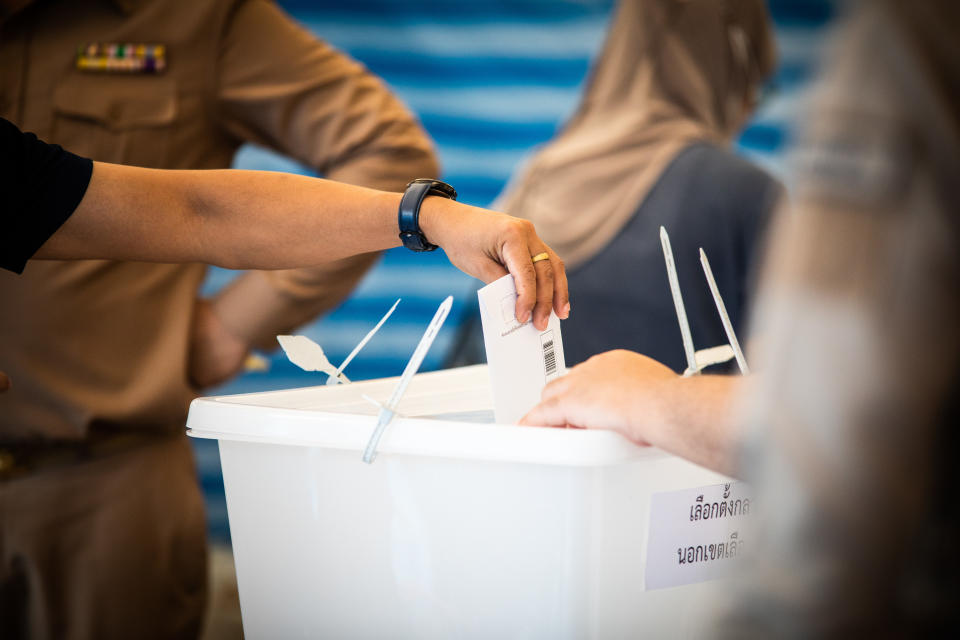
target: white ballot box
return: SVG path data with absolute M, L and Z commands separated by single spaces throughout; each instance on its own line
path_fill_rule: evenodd
M 712 605 L 718 571 L 732 563 L 743 542 L 744 489 L 721 476 L 657 450 L 635 446 L 614 432 L 494 425 L 487 367 L 480 366 L 416 375 L 380 443 L 373 465 L 360 461 L 380 409 L 370 400 L 385 402 L 396 383 L 394 379 L 194 400 L 187 423 L 190 436 L 219 440 L 245 638 L 679 638 L 696 636 Z

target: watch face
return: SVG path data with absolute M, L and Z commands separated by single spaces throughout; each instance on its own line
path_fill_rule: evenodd
M 447 197 L 456 201 L 458 195 L 455 189 L 449 184 L 439 180 L 433 179 L 420 178 L 413 180 L 407 184 L 406 189 L 408 189 L 412 186 L 418 184 L 429 184 L 428 195 L 437 195 Z
M 451 199 L 456 200 L 457 198 L 457 191 L 450 185 L 440 181 L 435 181 L 431 191 L 438 192 L 436 195 L 442 195 Z

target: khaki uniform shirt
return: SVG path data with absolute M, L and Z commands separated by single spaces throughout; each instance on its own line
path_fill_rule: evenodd
M 397 191 L 413 178 L 438 172 L 430 142 L 410 112 L 374 77 L 360 65 L 316 39 L 266 0 L 38 0 L 4 4 L 0 14 L 0 115 L 45 140 L 99 161 L 168 169 L 208 169 L 228 167 L 238 146 L 249 141 L 286 153 L 332 179 Z M 195 393 L 188 381 L 189 330 L 204 266 L 93 261 L 32 261 L 22 276 L 0 274 L 0 368 L 9 374 L 14 387 L 0 398 L 0 441 L 82 438 L 92 427 L 182 429 L 188 404 Z M 363 256 L 316 269 L 247 273 L 219 295 L 213 307 L 233 331 L 259 346 L 272 346 L 274 334 L 287 331 L 343 299 L 374 259 Z M 77 49 L 90 43 L 163 44 L 167 69 L 156 74 L 76 70 Z M 317 237 L 318 247 L 331 240 Z

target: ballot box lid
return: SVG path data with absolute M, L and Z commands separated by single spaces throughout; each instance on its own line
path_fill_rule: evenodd
M 486 364 L 415 375 L 377 449 L 379 455 L 391 454 L 576 466 L 603 466 L 623 463 L 638 459 L 666 457 L 665 452 L 635 445 L 615 432 L 600 430 L 565 429 L 494 424 L 489 376 Z M 322 386 L 226 396 L 198 398 L 192 402 L 187 421 L 187 435 L 198 438 L 354 450 L 360 455 L 373 432 L 380 409 L 375 403 L 386 404 L 399 378 L 387 378 L 334 386 Z

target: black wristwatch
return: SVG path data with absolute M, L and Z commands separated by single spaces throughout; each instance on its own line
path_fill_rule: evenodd
M 409 183 L 401 200 L 398 213 L 399 236 L 404 246 L 415 252 L 432 251 L 439 248 L 428 241 L 419 226 L 419 216 L 421 204 L 425 197 L 432 195 L 441 196 L 453 200 L 457 200 L 457 193 L 453 187 L 446 183 L 433 179 L 416 179 Z

